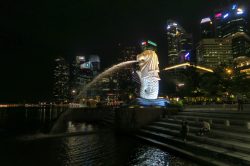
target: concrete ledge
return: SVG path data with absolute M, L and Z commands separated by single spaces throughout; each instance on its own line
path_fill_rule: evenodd
M 116 123 L 115 122 L 116 126 L 118 132 L 123 132 L 128 133 L 133 132 L 155 121 L 160 119 L 162 115 L 164 110 L 161 108 L 136 108 L 130 109 L 127 108 L 123 109 L 117 109 L 116 112 L 116 119 L 115 117 Z

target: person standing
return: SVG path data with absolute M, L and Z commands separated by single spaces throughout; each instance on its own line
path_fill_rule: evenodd
M 186 142 L 189 130 L 188 122 L 186 121 L 182 121 L 182 124 L 181 133 L 183 141 Z
M 238 111 L 243 111 L 243 100 L 241 96 L 238 96 L 237 101 L 238 99 Z

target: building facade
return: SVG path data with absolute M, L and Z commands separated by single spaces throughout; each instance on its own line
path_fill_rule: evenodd
M 246 10 L 246 6 L 237 4 L 235 3 L 236 4 L 231 4 L 228 6 L 220 10 L 214 14 L 214 21 L 216 21 L 215 27 L 216 35 L 217 38 L 222 38 L 231 40 L 232 44 L 232 53 L 234 58 L 237 58 L 241 56 L 249 56 L 250 39 L 249 34 L 248 27 L 248 20 L 247 22 L 248 15 Z
M 207 18 L 203 18 L 200 23 L 201 35 L 200 34 L 201 38 L 201 39 L 212 38 L 214 38 L 214 28 L 213 23 L 210 17 L 205 17 Z
M 178 64 L 183 62 L 184 61 L 189 61 L 190 59 L 191 50 L 193 49 L 193 42 L 192 35 L 187 33 L 186 32 L 178 23 L 172 20 L 168 20 L 167 23 L 167 39 L 168 57 L 168 64 L 169 66 Z
M 227 65 L 231 63 L 232 63 L 233 58 L 232 55 L 231 46 L 231 42 L 230 40 L 220 39 L 210 38 L 212 39 L 203 39 L 199 42 L 197 47 L 196 50 L 197 57 L 197 61 L 199 65 L 214 69 L 215 68 L 222 64 L 226 64 Z
M 69 77 L 70 75 L 69 66 L 63 57 L 59 57 L 54 60 L 55 65 L 53 73 L 54 82 L 53 93 L 54 101 L 57 103 L 64 103 L 68 102 L 69 94 Z
M 72 65 L 72 71 L 71 88 L 70 92 L 71 96 L 71 99 L 75 99 L 74 98 L 84 87 L 85 86 L 99 73 L 100 69 L 100 59 L 98 55 L 91 55 L 89 56 L 76 56 L 76 57 Z M 91 96 L 95 95 L 95 92 L 93 91 L 88 91 L 86 95 Z

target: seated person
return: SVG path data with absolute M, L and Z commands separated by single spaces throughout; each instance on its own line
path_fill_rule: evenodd
M 198 133 L 198 135 L 203 135 L 210 132 L 210 125 L 208 121 L 207 123 L 204 119 L 202 122 L 202 126 Z

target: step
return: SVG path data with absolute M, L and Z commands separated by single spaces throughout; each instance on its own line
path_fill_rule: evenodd
M 223 112 L 205 112 L 199 111 L 195 112 L 191 111 L 182 111 L 184 112 L 179 112 L 178 116 L 179 115 L 190 116 L 195 116 L 212 117 L 221 118 L 236 119 L 249 120 L 250 118 L 250 113 L 241 113 L 237 112 L 233 113 Z
M 211 145 L 189 141 L 185 143 L 178 138 L 169 135 L 156 132 L 153 132 L 148 130 L 142 129 L 138 135 L 146 137 L 169 144 L 173 144 L 177 147 L 180 148 L 184 148 L 189 151 L 194 152 L 196 151 L 199 152 L 199 155 L 210 155 L 218 160 L 219 159 L 224 161 L 222 162 L 227 162 L 239 165 L 241 164 L 243 165 L 248 164 L 249 166 L 250 162 L 250 155 L 243 153 L 231 151 L 226 149 Z
M 224 127 L 219 128 L 213 125 L 211 125 L 211 129 L 210 134 L 206 135 L 209 137 L 216 138 L 226 138 L 228 139 L 241 141 L 245 142 L 250 143 L 250 132 L 248 132 L 248 133 L 243 130 L 240 132 L 237 131 L 237 129 L 232 130 L 230 127 Z M 157 122 L 153 123 L 156 125 L 161 125 L 161 126 L 170 128 L 179 129 L 180 131 L 182 121 L 170 120 L 168 120 L 164 119 L 164 120 Z M 190 128 L 190 132 L 196 133 L 199 131 L 200 127 L 200 125 L 196 123 L 190 122 L 188 122 L 189 128 Z
M 220 110 L 202 110 L 202 106 L 200 109 L 201 110 L 193 110 L 191 109 L 183 111 L 182 112 L 198 113 L 196 112 L 200 113 L 216 113 L 231 114 L 246 114 L 250 115 L 250 112 L 248 111 L 228 111 L 224 110 L 226 111 L 222 110 L 224 111 Z
M 197 116 L 192 116 L 176 115 L 178 116 L 173 116 L 173 118 L 177 119 L 186 120 L 197 121 L 201 121 L 203 120 L 208 121 L 213 120 L 211 121 L 215 124 L 223 124 L 227 125 L 225 124 L 232 126 L 243 127 L 245 128 L 250 127 L 249 124 L 250 124 L 250 120 L 246 121 L 248 120 L 243 120 L 239 119 L 239 120 L 234 119 L 220 118 L 211 117 Z
M 238 105 L 236 104 L 231 105 L 227 104 L 223 105 L 224 104 L 220 105 L 195 105 L 197 106 L 190 105 L 186 105 L 184 108 L 185 111 L 196 112 L 196 111 L 209 112 L 207 111 L 215 112 L 219 112 L 217 111 L 224 112 L 230 112 L 235 113 L 233 112 L 245 113 L 249 113 L 250 109 L 248 108 L 250 108 L 250 104 L 243 104 L 243 111 L 238 111 Z
M 240 151 L 244 153 L 249 153 L 250 155 L 250 144 L 248 143 L 239 142 L 222 139 L 217 139 L 201 136 L 197 136 L 197 135 L 193 133 L 189 133 L 188 138 L 190 140 L 198 142 L 203 143 L 214 145 L 220 147 L 225 148 L 229 150 L 235 150 Z M 168 129 L 164 127 L 162 127 L 150 125 L 145 129 L 152 131 L 152 130 L 158 132 L 158 133 L 162 133 L 170 135 L 177 137 L 181 137 L 180 132 L 180 130 Z
M 227 131 L 230 132 L 241 133 L 245 134 L 244 133 L 250 134 L 250 130 L 245 127 L 235 126 L 228 126 L 224 124 L 219 124 L 213 123 L 213 120 L 211 124 L 211 128 L 219 130 Z M 176 123 L 181 124 L 182 122 L 182 120 L 175 118 L 177 119 L 171 118 L 162 118 L 161 121 L 165 121 L 171 123 Z M 201 121 L 199 121 L 192 119 L 194 120 L 187 120 L 187 121 L 189 125 L 198 126 L 201 124 Z
M 212 158 L 210 158 L 203 156 L 199 156 L 195 153 L 190 152 L 180 148 L 164 143 L 163 142 L 152 139 L 138 135 L 136 135 L 136 137 L 145 141 L 152 143 L 161 147 L 163 147 L 178 153 L 182 154 L 182 155 L 195 161 L 202 164 L 202 165 L 215 166 L 229 166 L 229 165 L 219 161 Z

